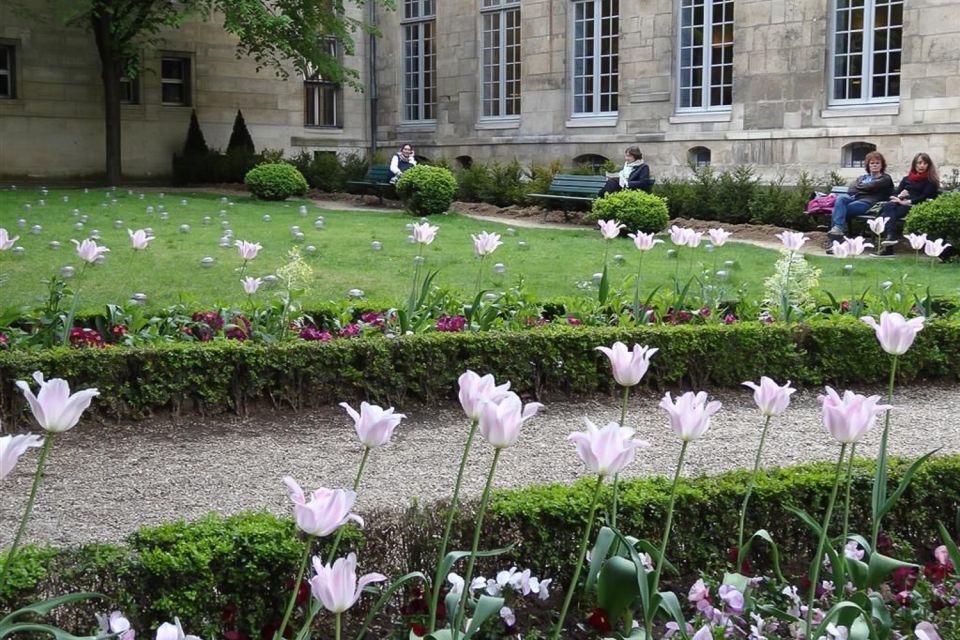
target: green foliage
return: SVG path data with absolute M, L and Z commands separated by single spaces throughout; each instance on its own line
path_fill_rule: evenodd
M 421 216 L 436 215 L 447 212 L 457 190 L 457 182 L 452 172 L 444 168 L 425 165 L 418 165 L 403 173 L 396 184 L 397 193 L 404 201 L 408 210 L 412 214 Z
M 470 167 L 462 168 L 456 172 L 456 177 L 458 186 L 457 195 L 457 200 L 465 202 L 478 202 L 482 201 L 482 194 L 488 190 L 491 179 L 489 168 L 486 164 L 479 162 L 473 162 Z
M 342 191 L 344 187 L 344 172 L 336 153 L 326 152 L 313 155 L 306 167 L 297 167 L 303 174 L 310 186 L 324 192 L 335 192 Z
M 479 194 L 481 201 L 503 207 L 523 202 L 526 191 L 526 186 L 524 182 L 524 170 L 518 160 L 515 159 L 505 165 L 494 161 L 488 168 L 489 181 L 481 184 Z
M 718 221 L 736 224 L 748 222 L 750 218 L 749 204 L 757 187 L 758 181 L 754 174 L 753 168 L 749 165 L 739 165 L 731 171 L 723 171 L 717 176 L 715 185 L 710 194 L 712 200 L 711 204 Z
M 626 225 L 625 232 L 631 232 L 658 233 L 666 228 L 670 219 L 666 201 L 661 197 L 638 190 L 626 190 L 606 195 L 593 201 L 591 210 L 584 219 L 588 222 L 614 219 Z
M 189 158 L 200 157 L 204 157 L 209 154 L 209 150 L 199 124 L 195 108 L 191 113 L 190 123 L 188 128 L 187 137 L 183 149 L 183 156 Z
M 366 159 L 363 155 L 355 152 L 350 152 L 340 156 L 342 176 L 344 182 L 356 180 L 362 180 L 369 169 L 371 162 Z
M 529 193 L 547 193 L 552 180 L 555 175 L 564 171 L 564 164 L 559 161 L 555 161 L 548 165 L 541 165 L 535 164 L 530 166 L 529 170 L 530 178 L 527 191 Z
M 919 204 L 911 208 L 907 217 L 904 231 L 908 233 L 925 234 L 931 240 L 942 238 L 953 246 L 960 246 L 960 193 L 946 193 L 935 198 Z
M 228 154 L 235 154 L 254 155 L 256 152 L 255 145 L 247 127 L 241 111 L 238 109 L 233 126 L 226 152 Z
M 307 182 L 303 175 L 292 165 L 285 163 L 263 163 L 253 168 L 246 174 L 244 181 L 247 186 L 256 197 L 263 200 L 284 200 L 291 196 L 304 194 L 308 188 Z
M 889 370 L 889 357 L 879 348 L 873 330 L 855 318 L 845 317 L 794 325 L 756 323 L 600 328 L 554 326 L 522 332 L 436 333 L 407 336 L 393 340 L 371 337 L 322 343 L 297 341 L 272 344 L 241 344 L 234 341 L 162 344 L 141 348 L 18 350 L 0 351 L 0 395 L 5 421 L 20 419 L 28 408 L 13 382 L 28 379 L 34 370 L 69 380 L 75 388 L 96 387 L 102 392 L 93 409 L 109 416 L 141 417 L 157 410 L 194 406 L 203 412 L 244 411 L 248 404 L 259 400 L 303 408 L 358 398 L 395 405 L 413 399 L 429 402 L 455 398 L 456 378 L 466 367 L 511 380 L 517 393 L 534 395 L 538 399 L 613 391 L 607 361 L 594 347 L 618 341 L 646 344 L 660 348 L 643 382 L 657 389 L 678 384 L 695 388 L 738 387 L 741 382 L 765 375 L 800 385 L 885 383 Z M 960 376 L 960 322 L 930 321 L 909 352 L 900 358 L 899 379 L 902 383 L 928 378 L 955 380 Z
M 809 196 L 813 189 L 813 185 L 808 174 L 802 173 L 796 186 L 785 186 L 783 174 L 768 185 L 757 185 L 748 206 L 750 215 L 750 222 L 756 224 L 765 224 L 799 230 L 812 230 L 817 225 L 814 217 L 805 213 L 805 206 Z

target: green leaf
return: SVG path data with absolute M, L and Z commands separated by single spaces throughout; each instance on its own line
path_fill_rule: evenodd
M 960 550 L 942 522 L 938 521 L 938 528 L 942 539 L 947 549 L 950 558 L 955 567 L 960 567 Z
M 6 625 L 0 624 L 0 639 L 21 633 L 32 632 L 38 634 L 44 634 L 52 636 L 57 640 L 93 640 L 98 636 L 75 636 L 55 626 L 37 623 L 16 623 L 18 624 Z
M 590 554 L 591 561 L 585 584 L 585 590 L 589 591 L 595 582 L 598 574 L 603 563 L 602 560 L 606 558 L 608 554 L 616 535 L 609 527 L 604 526 L 598 532 L 595 543 Z
M 391 583 L 388 588 L 382 591 L 380 597 L 365 618 L 362 626 L 356 637 L 357 640 L 362 640 L 374 618 L 380 610 L 390 599 L 397 590 L 406 583 L 412 580 L 417 579 L 423 580 L 424 584 L 428 582 L 426 576 L 420 572 L 410 572 Z
M 758 538 L 767 542 L 770 546 L 773 565 L 773 570 L 775 575 L 779 581 L 785 583 L 786 581 L 782 573 L 780 565 L 780 552 L 770 533 L 764 529 L 760 529 L 755 532 L 743 545 L 742 555 L 745 559 L 748 555 L 754 539 Z
M 452 640 L 452 631 L 449 629 L 441 629 L 433 632 L 424 637 L 423 640 Z M 411 630 L 410 640 L 420 640 Z
M 805 511 L 787 504 L 784 509 L 798 516 L 813 532 L 818 537 L 822 535 L 822 526 L 814 518 L 805 512 Z
M 483 623 L 490 617 L 498 614 L 505 602 L 504 598 L 490 596 L 485 594 L 480 596 L 475 608 L 473 614 L 470 624 L 462 640 L 468 640 L 479 631 Z
M 680 634 L 685 640 L 687 639 L 686 628 L 686 623 L 679 602 L 675 593 L 671 592 L 659 592 L 660 600 L 659 607 L 665 611 L 678 625 Z
M 876 517 L 882 519 L 892 508 L 908 487 L 915 473 L 928 458 L 940 450 L 940 447 L 926 454 L 914 461 L 903 475 L 897 488 L 891 496 L 884 502 L 882 507 Z
M 605 304 L 607 300 L 609 292 L 609 282 L 607 269 L 607 265 L 605 263 L 599 287 L 598 300 L 601 305 Z
M 863 609 L 856 603 L 850 600 L 846 600 L 837 603 L 826 613 L 823 619 L 812 635 L 813 638 L 818 638 L 826 634 L 826 629 L 827 625 L 842 614 L 849 612 L 858 612 L 860 615 L 859 619 L 865 620 L 868 628 L 868 637 L 873 639 L 877 637 L 872 621 Z
M 105 599 L 104 595 L 92 592 L 80 592 L 78 593 L 68 594 L 33 603 L 10 613 L 0 620 L 0 628 L 4 628 L 8 624 L 12 623 L 17 618 L 28 613 L 40 616 L 45 616 L 56 608 L 66 604 L 92 599 Z
M 782 621 L 793 623 L 802 622 L 801 618 L 795 616 L 775 607 L 764 605 L 760 605 L 757 609 L 765 614 L 770 615 Z
M 916 564 L 909 563 L 885 556 L 876 552 L 870 555 L 868 566 L 867 586 L 871 588 L 878 588 L 883 581 L 897 568 L 917 567 Z
M 870 543 L 863 537 L 858 534 L 849 534 L 848 537 L 848 541 L 853 541 L 857 543 L 868 555 L 872 553 L 872 549 Z
M 867 587 L 869 569 L 867 564 L 854 558 L 844 556 L 845 563 L 847 568 L 847 572 L 851 580 L 859 591 Z
M 447 576 L 455 562 L 470 555 L 470 551 L 452 551 L 447 553 L 440 565 L 437 575 L 443 576 Z M 503 548 L 493 550 L 481 551 L 477 551 L 476 557 L 491 557 L 501 555 L 512 550 L 515 545 L 513 544 Z
M 749 579 L 745 576 L 739 573 L 725 573 L 721 585 L 733 585 L 739 592 L 744 593 L 746 592 L 749 586 Z
M 605 560 L 591 559 L 591 563 L 603 563 L 597 581 L 597 604 L 606 611 L 611 621 L 619 621 L 625 612 L 640 595 L 637 568 L 633 562 L 620 556 L 614 556 Z

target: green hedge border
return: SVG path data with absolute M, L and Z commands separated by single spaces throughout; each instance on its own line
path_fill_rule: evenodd
M 178 522 L 140 529 L 120 545 L 101 544 L 61 549 L 25 548 L 0 599 L 0 610 L 10 610 L 36 599 L 76 591 L 99 591 L 111 598 L 97 610 L 123 609 L 141 634 L 178 615 L 186 629 L 203 637 L 224 637 L 222 632 L 236 627 L 253 638 L 259 637 L 259 626 L 277 618 L 303 548 L 290 519 L 281 519 L 265 513 L 246 513 L 228 517 L 213 514 L 195 523 Z M 553 579 L 556 590 L 568 583 L 592 492 L 593 480 L 585 479 L 570 485 L 550 485 L 495 492 L 485 523 L 480 548 L 515 546 L 507 557 L 479 560 L 478 572 L 485 575 L 513 565 Z M 684 594 L 700 570 L 719 576 L 736 536 L 739 509 L 749 474 L 744 470 L 684 480 L 680 483 L 669 556 L 682 576 L 665 575 L 665 586 Z M 760 473 L 751 505 L 746 529 L 767 528 L 780 548 L 788 577 L 804 575 L 816 541 L 787 505 L 796 505 L 821 518 L 833 485 L 833 466 L 829 463 L 809 463 Z M 365 530 L 352 529 L 345 545 L 359 552 L 361 570 L 400 575 L 417 569 L 432 576 L 435 551 L 443 526 L 443 505 L 413 505 L 407 512 L 364 512 Z M 926 562 L 939 542 L 936 525 L 939 519 L 956 536 L 955 515 L 960 504 L 960 455 L 932 458 L 916 475 L 910 487 L 885 520 L 885 530 L 898 544 L 894 555 Z M 660 539 L 671 487 L 667 478 L 655 477 L 621 482 L 619 525 L 624 532 L 651 540 Z M 851 532 L 868 530 L 873 462 L 859 459 L 854 466 Z M 468 549 L 472 537 L 473 505 L 467 505 L 455 522 L 451 548 Z M 61 623 L 77 632 L 90 630 L 90 604 L 59 612 Z M 752 560 L 762 574 L 768 549 L 760 542 Z M 897 483 L 908 462 L 892 460 L 891 483 Z M 236 620 L 224 623 L 223 613 L 236 606 Z M 610 485 L 605 485 L 604 506 L 611 503 Z M 833 530 L 838 532 L 842 516 L 838 509 Z
M 801 385 L 885 383 L 889 370 L 889 356 L 880 349 L 873 330 L 857 319 L 847 317 L 805 324 L 785 325 L 753 323 L 633 328 L 550 327 L 521 332 L 443 333 L 387 338 L 342 339 L 329 343 L 299 341 L 272 345 L 241 344 L 233 341 L 168 344 L 153 347 L 31 351 L 0 350 L 0 410 L 5 420 L 15 421 L 25 414 L 25 402 L 13 383 L 37 370 L 69 380 L 74 389 L 96 387 L 102 392 L 93 405 L 100 415 L 136 420 L 159 410 L 245 413 L 249 404 L 260 400 L 298 409 L 359 398 L 390 404 L 455 398 L 457 377 L 467 368 L 511 381 L 513 390 L 545 400 L 613 390 L 608 360 L 595 347 L 621 341 L 659 347 L 644 383 L 652 388 L 689 387 L 700 389 L 732 387 L 764 375 Z M 899 365 L 899 382 L 908 383 L 923 379 L 957 379 L 960 372 L 960 321 L 930 321 Z

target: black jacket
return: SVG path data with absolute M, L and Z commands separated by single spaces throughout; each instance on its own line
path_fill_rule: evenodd
M 910 181 L 908 176 L 901 180 L 893 195 L 898 195 L 904 190 L 908 191 L 910 203 L 914 205 L 937 197 L 939 190 L 938 185 L 927 180 L 916 182 Z
M 648 165 L 644 161 L 638 166 L 633 168 L 627 182 L 627 189 L 637 189 L 649 191 L 652 184 L 650 177 L 650 170 Z
M 856 200 L 874 203 L 885 201 L 889 199 L 893 192 L 893 184 L 892 179 L 888 174 L 884 173 L 876 180 L 866 183 L 864 180 L 868 174 L 858 178 L 853 185 L 849 187 L 848 193 Z

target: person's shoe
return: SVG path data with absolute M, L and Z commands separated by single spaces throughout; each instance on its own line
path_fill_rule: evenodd
M 893 247 L 889 245 L 888 246 L 886 240 L 882 244 L 883 246 L 876 252 L 869 255 L 875 258 L 893 258 L 894 256 Z
M 892 248 L 900 243 L 900 241 L 895 239 L 886 239 L 881 242 L 881 246 L 888 248 Z
M 834 236 L 845 236 L 846 230 L 840 226 L 834 225 L 827 231 L 827 235 Z

